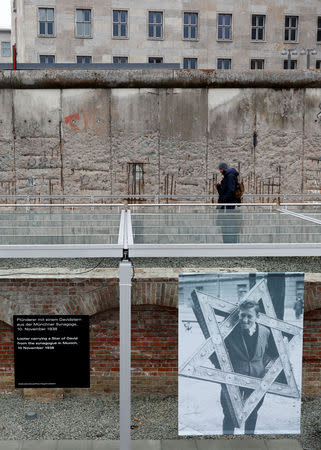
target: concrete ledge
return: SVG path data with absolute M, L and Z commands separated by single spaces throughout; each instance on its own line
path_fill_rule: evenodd
M 302 447 L 296 439 L 257 439 L 253 438 L 243 439 L 225 439 L 206 439 L 202 440 L 196 439 L 187 440 L 183 439 L 177 440 L 131 440 L 131 450 L 234 450 L 268 450 L 280 449 L 285 450 L 302 450 Z M 120 445 L 118 440 L 101 440 L 97 441 L 89 440 L 62 440 L 58 441 L 50 440 L 45 441 L 37 440 L 32 440 L 28 441 L 0 441 L 0 450 L 119 450 Z
M 60 70 L 48 69 L 46 70 L 19 70 L 15 71 L 5 70 L 0 70 L 0 89 L 29 89 L 106 88 L 224 88 L 272 88 L 276 89 L 321 88 L 321 72 L 316 70 L 290 71 L 253 71 L 241 72 L 209 70 L 175 70 L 167 69 L 117 70 Z

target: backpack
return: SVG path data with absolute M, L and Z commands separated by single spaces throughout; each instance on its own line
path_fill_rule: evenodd
M 234 194 L 236 199 L 242 199 L 245 189 L 243 181 L 240 178 L 238 174 L 236 182 L 235 194 Z

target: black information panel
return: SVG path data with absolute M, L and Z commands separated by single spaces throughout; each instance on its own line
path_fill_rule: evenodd
M 15 388 L 21 388 L 85 388 L 90 387 L 89 337 L 89 315 L 14 315 L 14 345 L 15 367 Z

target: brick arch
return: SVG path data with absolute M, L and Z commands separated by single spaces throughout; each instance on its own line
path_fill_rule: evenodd
M 131 356 L 132 376 L 132 391 L 139 393 L 162 393 L 173 394 L 177 392 L 177 373 L 178 329 L 177 324 L 178 312 L 176 307 L 140 304 L 132 306 L 132 339 L 131 346 L 132 352 Z M 91 387 L 91 391 L 118 392 L 119 386 L 119 307 L 104 310 L 90 317 Z
M 321 308 L 321 282 L 305 282 L 305 313 L 309 312 L 310 311 L 316 310 Z
M 110 279 L 106 280 L 102 279 L 81 279 L 76 282 L 72 279 L 16 279 L 12 280 L 2 280 L 2 287 L 5 293 L 0 299 L 0 320 L 9 325 L 13 325 L 13 315 L 22 315 L 59 314 L 63 315 L 72 314 L 85 314 L 92 315 L 107 308 L 118 306 L 119 291 L 118 286 L 118 279 Z
M 107 309 L 118 307 L 119 299 L 119 290 L 118 281 L 111 284 L 106 287 L 99 289 L 94 289 L 69 298 L 64 305 L 61 305 L 61 309 L 58 311 L 57 309 L 57 314 L 84 314 L 92 316 Z
M 132 305 L 153 305 L 174 307 L 178 308 L 178 283 L 177 279 L 167 278 L 156 278 L 152 279 L 134 279 L 132 283 Z

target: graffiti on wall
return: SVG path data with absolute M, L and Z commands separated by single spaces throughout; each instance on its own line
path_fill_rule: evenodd
M 95 134 L 102 135 L 106 133 L 108 126 L 107 118 L 105 114 L 100 110 L 100 107 L 97 107 L 91 110 L 81 110 L 70 115 L 64 117 L 64 122 L 71 132 L 78 133 L 85 133 L 89 131 L 89 130 L 95 133 Z

